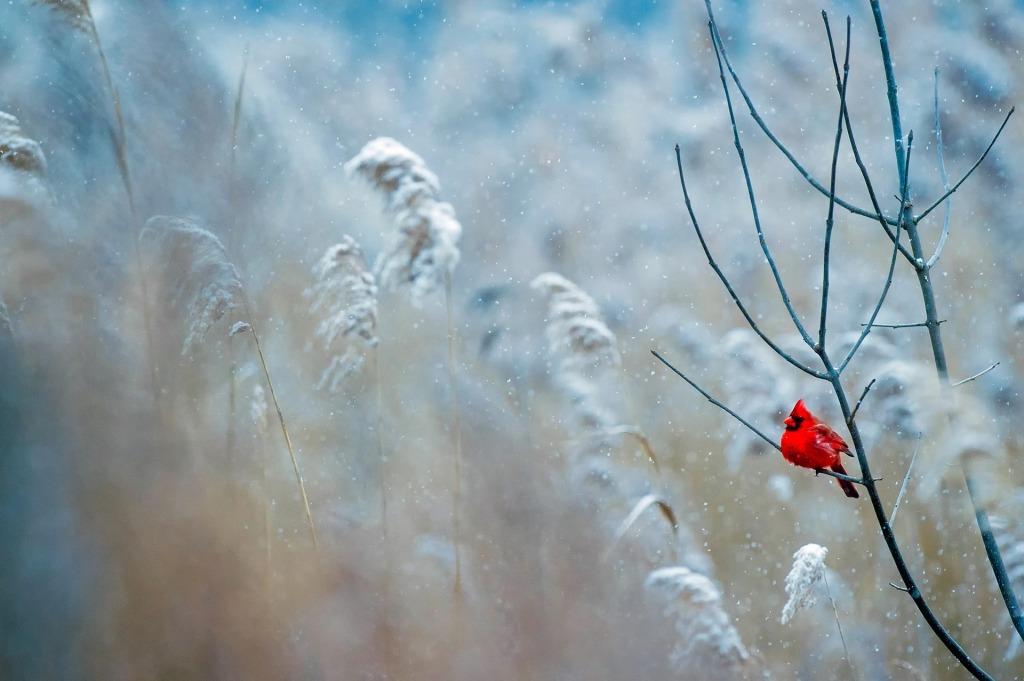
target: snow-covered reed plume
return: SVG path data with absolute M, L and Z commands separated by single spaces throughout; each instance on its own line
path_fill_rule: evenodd
M 575 284 L 557 273 L 550 272 L 539 275 L 532 281 L 531 287 L 546 296 L 548 307 L 546 333 L 549 354 L 556 364 L 556 378 L 568 388 L 596 372 L 608 368 L 618 366 L 620 357 L 615 337 L 606 325 L 594 300 Z
M 14 116 L 4 112 L 0 112 L 0 161 L 5 167 L 42 178 L 46 175 L 46 160 L 39 143 L 25 136 L 21 128 L 19 120 Z
M 790 622 L 798 610 L 814 605 L 817 596 L 816 591 L 823 582 L 825 575 L 825 561 L 828 551 L 826 547 L 813 543 L 802 546 L 794 555 L 794 559 L 791 570 L 785 580 L 785 589 L 788 599 L 783 609 L 780 622 L 784 624 Z
M 377 346 L 377 289 L 373 275 L 366 268 L 361 249 L 355 240 L 345 234 L 339 243 L 328 248 L 313 270 L 314 284 L 304 292 L 310 303 L 310 312 L 322 318 L 314 333 L 331 357 L 329 364 L 322 374 L 317 387 L 336 392 L 347 377 L 360 371 L 365 361 L 363 349 Z
M 780 424 L 792 407 L 795 388 L 791 379 L 779 369 L 777 357 L 748 329 L 734 329 L 724 336 L 721 343 L 723 358 L 730 367 L 727 373 L 729 377 L 723 386 L 727 403 L 734 406 L 740 413 L 755 423 L 770 425 Z M 730 418 L 725 417 L 728 439 L 725 448 L 726 461 L 732 471 L 741 467 L 744 456 L 761 455 L 769 452 L 770 448 L 760 437 Z
M 71 27 L 82 32 L 90 32 L 93 24 L 89 0 L 36 0 L 36 4 L 50 8 Z
M 148 220 L 140 236 L 140 244 L 156 258 L 170 287 L 170 305 L 184 317 L 188 328 L 182 347 L 182 354 L 187 355 L 203 342 L 212 326 L 234 308 L 241 299 L 242 288 L 237 270 L 229 261 L 222 242 L 213 234 L 190 218 L 155 216 Z
M 38 142 L 24 135 L 18 119 L 9 114 L 0 111 L 0 204 L 19 203 L 33 203 L 47 196 L 46 182 L 47 170 L 46 159 Z
M 581 445 L 576 464 L 589 453 L 608 453 L 615 438 L 611 431 L 620 425 L 616 409 L 609 404 L 610 393 L 614 392 L 608 384 L 616 378 L 612 372 L 621 363 L 616 339 L 603 320 L 595 301 L 575 284 L 557 273 L 549 272 L 535 277 L 530 286 L 544 295 L 547 302 L 546 329 L 548 356 L 554 368 L 554 382 L 571 404 L 574 423 L 572 434 Z
M 458 263 L 460 256 L 459 245 L 462 229 L 451 205 L 439 200 L 440 184 L 435 174 L 429 170 L 422 158 L 395 140 L 387 137 L 379 137 L 366 144 L 357 155 L 344 165 L 347 172 L 364 178 L 385 197 L 387 211 L 394 215 L 398 232 L 376 262 L 375 271 L 380 284 L 386 291 L 409 287 L 411 301 L 418 306 L 424 297 L 442 285 Z
M 670 657 L 673 667 L 682 674 L 713 670 L 737 670 L 749 661 L 750 656 L 724 609 L 720 591 L 710 579 L 685 567 L 666 567 L 651 571 L 645 582 L 645 589 L 662 607 L 666 617 L 673 620 L 678 638 Z

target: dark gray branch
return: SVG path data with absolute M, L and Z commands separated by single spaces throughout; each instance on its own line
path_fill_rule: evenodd
M 878 215 L 882 215 L 882 211 L 865 163 L 860 153 L 854 132 L 848 108 L 844 116 L 844 120 L 851 149 L 856 163 L 864 181 L 873 207 Z M 834 76 L 837 87 L 841 84 L 842 80 L 827 13 L 823 12 L 822 16 L 826 31 L 832 63 Z M 894 245 L 912 264 L 916 263 L 914 256 L 904 245 L 900 244 L 896 234 L 890 228 L 890 224 L 897 224 L 898 221 L 878 220 L 884 232 Z M 896 197 L 903 203 L 902 197 Z
M 896 324 L 885 324 L 881 323 L 863 324 L 860 326 L 877 328 L 900 329 L 922 327 L 929 327 L 929 322 L 920 322 L 918 323 Z M 945 323 L 947 320 L 937 320 L 937 324 Z
M 781 452 L 781 446 L 748 421 L 726 405 L 715 398 L 684 374 L 661 355 L 657 351 L 652 349 L 651 354 L 698 392 L 708 401 L 717 407 L 723 410 L 750 430 L 775 449 Z
M 823 380 L 824 375 L 808 367 L 780 347 L 764 333 L 743 304 L 727 277 L 718 265 L 711 253 L 704 237 L 692 205 L 685 179 L 679 145 L 675 146 L 677 168 L 686 207 L 691 223 L 710 266 L 723 284 L 735 304 L 753 331 L 771 348 L 782 358 L 802 371 Z
M 928 270 L 924 262 L 914 219 L 905 205 L 899 222 L 908 222 L 907 226 L 915 259 L 917 274 L 923 297 L 930 339 L 939 377 L 948 382 L 948 374 L 935 301 Z M 876 28 L 887 86 L 887 95 L 894 138 L 897 167 L 901 175 L 901 187 L 907 183 L 904 174 L 904 151 L 902 147 L 902 129 L 894 68 L 879 0 L 869 0 Z M 941 642 L 968 671 L 978 679 L 992 680 L 991 676 L 975 662 L 939 621 L 909 578 L 909 573 L 904 565 L 900 570 L 900 575 L 904 582 L 911 590 L 910 594 L 922 615 Z M 1000 553 L 996 550 L 987 552 L 998 582 L 1000 570 L 1006 576 Z M 976 512 L 983 515 L 985 510 L 975 503 Z M 979 517 L 979 526 L 984 537 L 985 532 Z M 876 515 L 882 510 L 879 503 L 876 509 Z M 1018 627 L 1018 631 L 1024 636 L 1024 628 Z M 895 540 L 891 540 L 890 549 L 895 546 Z M 1016 606 L 1011 592 L 1010 596 Z
M 751 177 L 747 163 L 744 150 L 740 139 L 728 83 L 725 76 L 719 44 L 716 38 L 713 24 L 709 23 L 709 32 L 714 46 L 723 90 L 725 97 L 733 135 L 733 140 L 739 159 L 745 182 L 753 220 L 761 249 L 766 258 L 783 302 L 793 322 L 802 338 L 809 347 L 814 348 L 815 344 L 800 319 L 791 301 L 783 282 L 778 268 L 767 242 L 762 228 Z
M 866 386 L 858 399 L 850 416 L 850 420 L 854 420 L 864 400 L 877 380 L 877 378 L 873 378 Z
M 812 176 L 773 132 L 758 112 L 753 102 L 732 65 L 720 36 L 709 0 L 705 0 L 707 11 L 714 33 L 713 42 L 717 42 L 718 48 L 732 79 L 745 102 L 751 117 L 762 131 L 787 159 L 802 177 L 815 189 L 825 196 L 831 195 L 828 189 Z M 886 223 L 895 225 L 897 221 L 893 218 L 882 216 L 876 207 L 875 213 L 859 207 L 837 196 L 836 203 L 852 213 L 865 217 L 877 219 L 881 216 Z
M 826 222 L 826 228 L 823 252 L 823 265 L 822 288 L 818 340 L 818 347 L 825 346 L 829 288 L 829 275 L 831 243 L 834 224 L 835 193 L 838 159 L 842 136 L 844 119 L 846 112 L 846 98 L 849 73 L 850 35 L 851 23 L 848 16 L 846 24 L 846 48 L 842 81 L 839 90 L 840 104 L 830 171 L 829 204 Z
M 872 312 L 868 323 L 864 325 L 860 335 L 838 368 L 839 375 L 843 372 L 852 360 L 871 330 L 877 317 L 880 312 L 892 283 L 899 250 L 901 229 L 903 225 L 903 219 L 897 224 L 894 244 L 886 280 L 878 300 Z M 912 149 L 913 133 L 911 130 L 908 140 L 908 151 L 905 161 L 906 165 L 902 174 L 905 178 L 909 176 L 910 151 Z M 904 181 L 901 193 L 901 202 L 905 207 L 907 200 L 908 184 Z

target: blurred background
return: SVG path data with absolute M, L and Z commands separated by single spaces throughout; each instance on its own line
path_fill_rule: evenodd
M 134 216 L 119 171 L 116 116 L 94 39 L 76 3 L 14 1 L 0 6 L 0 110 L 10 115 L 0 153 L 0 296 L 9 318 L 0 331 L 0 675 L 12 679 L 480 679 L 768 678 L 959 679 L 965 674 L 927 628 L 910 599 L 886 585 L 899 579 L 867 502 L 845 499 L 832 481 L 792 467 L 651 358 L 655 348 L 774 438 L 798 397 L 834 425 L 843 421 L 829 388 L 781 361 L 751 333 L 707 263 L 683 207 L 672 146 L 679 143 L 691 195 L 710 248 L 766 332 L 808 362 L 758 247 L 702 2 L 179 2 L 95 0 L 90 7 L 124 117 L 123 162 L 133 176 Z M 923 593 L 965 648 L 999 679 L 1024 677 L 1024 663 L 982 548 L 959 463 L 976 463 L 1018 593 L 1024 590 L 1021 472 L 1024 311 L 1021 126 L 1012 118 L 997 146 L 952 201 L 950 239 L 932 276 L 954 381 L 1001 364 L 950 395 L 933 389 L 934 367 L 924 328 L 874 331 L 844 377 L 849 395 L 879 379 L 858 417 L 887 510 L 918 451 L 894 528 Z M 853 21 L 848 103 L 859 145 L 886 213 L 896 214 L 898 187 L 884 77 L 868 2 L 712 2 L 730 57 L 767 124 L 816 178 L 827 181 L 838 105 L 820 10 Z M 915 131 L 910 196 L 919 210 L 942 194 L 933 116 L 937 82 L 946 168 L 957 180 L 981 154 L 1019 93 L 1024 4 L 884 1 L 905 129 Z M 324 250 L 351 234 L 372 264 L 397 232 L 378 192 L 342 166 L 379 135 L 392 137 L 424 159 L 462 225 L 461 260 L 451 274 L 452 362 L 444 287 L 413 305 L 405 291 L 380 291 L 375 357 L 333 393 L 316 387 L 330 355 L 317 340 L 318 315 L 305 295 Z M 766 235 L 798 311 L 816 329 L 826 197 L 811 188 L 756 126 L 731 90 Z M 199 348 L 182 353 L 188 323 L 174 304 L 186 272 L 136 250 L 143 222 L 152 215 L 190 216 L 219 238 L 247 299 L 214 325 Z M 832 263 L 831 344 L 839 355 L 866 321 L 884 282 L 892 246 L 875 222 L 837 208 Z M 586 400 L 561 382 L 547 298 L 529 282 L 553 270 L 591 295 L 622 361 L 588 377 Z M 827 546 L 829 593 L 785 625 L 779 622 L 793 553 L 808 542 Z M 925 319 L 916 277 L 902 258 L 879 322 L 914 323 Z M 846 143 L 839 158 L 838 193 L 860 206 L 871 205 Z M 647 577 L 673 565 L 706 579 L 704 601 Z M 280 421 L 286 421 L 320 541 L 314 549 Z M 280 409 L 279 419 L 251 334 L 227 335 L 236 319 L 255 326 Z M 453 532 L 453 442 L 461 437 L 458 559 Z M 622 525 L 637 502 L 653 492 L 675 513 L 677 532 L 655 506 Z M 944 222 L 941 207 L 919 225 L 927 253 L 933 251 Z M 954 430 L 941 414 L 966 413 Z

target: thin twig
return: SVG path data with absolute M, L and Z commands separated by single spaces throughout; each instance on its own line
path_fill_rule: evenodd
M 887 276 L 883 289 L 867 323 L 862 330 L 860 335 L 838 368 L 839 374 L 843 372 L 852 360 L 870 332 L 889 292 L 894 276 L 895 266 L 898 256 L 900 241 L 901 229 L 903 225 L 902 219 L 896 226 L 894 246 Z M 908 152 L 906 158 L 906 166 L 904 176 L 909 172 L 910 150 L 912 148 L 913 134 L 912 130 L 908 138 Z M 906 205 L 908 185 L 904 183 L 902 191 L 902 204 Z
M 844 116 L 846 112 L 846 101 L 849 72 L 850 36 L 851 22 L 847 16 L 846 31 L 846 48 L 842 83 L 839 88 L 840 104 L 831 165 L 830 178 L 829 204 L 826 222 L 826 227 L 823 252 L 823 269 L 821 303 L 818 338 L 818 347 L 824 347 L 826 338 L 829 285 L 829 272 L 831 243 L 834 224 L 835 194 L 837 169 L 839 153 L 842 137 Z
M 880 312 L 892 283 L 898 253 L 902 253 L 907 257 L 912 257 L 900 243 L 901 231 L 904 225 L 904 209 L 908 201 L 909 184 L 901 180 L 901 219 L 897 222 L 895 233 L 891 231 L 886 223 L 880 220 L 880 224 L 893 243 L 893 250 L 886 280 L 876 305 L 867 324 L 845 358 L 840 364 L 838 370 L 840 376 L 852 360 L 869 333 Z M 872 203 L 879 215 L 881 211 L 870 175 L 863 161 L 855 138 L 851 121 L 847 110 L 845 120 L 848 140 Z M 838 62 L 827 13 L 821 12 L 826 31 L 834 75 L 838 86 L 841 81 Z M 901 169 L 901 177 L 905 177 L 909 170 L 909 157 L 905 167 Z
M 861 155 L 854 132 L 851 118 L 847 109 L 844 116 L 847 136 L 854 159 L 861 174 L 871 202 L 877 216 L 882 216 L 882 210 L 866 165 Z M 914 263 L 914 256 L 903 244 L 899 243 L 898 232 L 894 233 L 890 228 L 890 224 L 898 226 L 900 220 L 894 221 L 879 218 L 879 223 L 887 237 L 909 262 Z M 822 12 L 822 16 L 826 31 L 835 81 L 838 88 L 842 80 L 827 13 Z
M 711 403 L 726 412 L 761 438 L 772 447 L 781 452 L 781 448 L 779 444 L 770 438 L 743 417 L 708 393 L 674 366 L 653 348 L 650 353 L 703 396 Z
M 946 170 L 944 159 L 944 152 L 939 105 L 938 81 L 939 71 L 937 66 L 934 71 L 934 120 L 936 143 L 936 152 L 940 176 L 944 191 L 949 192 L 950 188 L 948 174 Z M 950 195 L 945 202 L 945 211 L 942 231 L 933 255 L 927 260 L 927 266 L 930 270 L 939 259 L 949 236 L 951 220 L 952 199 Z
M 860 325 L 863 327 L 898 329 L 922 327 L 927 328 L 930 324 L 927 322 L 920 322 L 918 323 L 896 324 L 890 324 L 874 323 L 870 324 L 864 323 Z M 943 319 L 936 322 L 938 324 L 944 323 L 948 320 Z
M 732 79 L 745 102 L 751 117 L 762 131 L 787 159 L 802 177 L 815 189 L 825 196 L 830 196 L 829 190 L 812 176 L 773 132 L 758 112 L 737 73 L 734 69 L 721 39 L 709 0 L 705 0 L 706 7 L 710 22 L 712 23 L 722 57 Z M 835 197 L 837 204 L 852 213 L 865 217 L 877 219 L 881 216 L 882 220 L 888 224 L 895 225 L 897 221 L 893 218 L 884 216 L 878 210 L 874 213 L 859 207 L 840 197 Z
M 710 251 L 693 208 L 686 183 L 681 158 L 680 146 L 676 144 L 675 149 L 677 168 L 686 208 L 691 222 L 710 267 L 716 274 L 725 287 L 731 298 L 750 327 L 768 346 L 787 362 L 804 372 L 823 380 L 824 375 L 808 367 L 780 347 L 764 333 L 748 311 L 724 273 L 718 265 Z
M 984 151 L 978 159 L 958 181 L 937 200 L 921 213 L 913 218 L 915 223 L 918 223 L 937 207 L 942 204 L 945 200 L 958 190 L 961 185 L 966 181 L 981 164 L 987 156 L 999 138 L 1014 112 L 1016 107 L 1011 107 L 999 128 Z
M 889 521 L 890 525 L 894 524 L 895 517 L 906 492 L 912 473 L 913 467 L 920 449 L 922 437 L 922 433 L 919 433 L 909 466 L 903 480 L 891 513 Z
M 873 386 L 876 382 L 878 378 L 873 378 L 867 385 L 862 392 L 855 405 L 850 416 L 851 421 L 855 419 L 860 408 L 864 400 Z
M 863 479 L 845 474 L 835 472 L 827 469 L 822 468 L 820 469 L 814 469 L 815 475 L 824 475 L 855 484 L 865 485 L 866 484 Z M 875 482 L 882 480 L 882 478 L 874 478 Z
M 804 326 L 790 299 L 789 295 L 783 283 L 780 272 L 766 240 L 762 227 L 750 173 L 742 144 L 740 139 L 730 92 L 725 74 L 718 42 L 715 38 L 714 24 L 709 23 L 708 27 L 715 50 L 719 71 L 720 79 L 725 97 L 733 135 L 733 142 L 739 158 L 750 205 L 753 221 L 761 249 L 765 256 L 782 300 L 792 321 L 806 344 L 813 349 L 816 345 Z
M 984 375 L 993 370 L 1000 365 L 1000 362 L 996 362 L 983 370 L 973 375 L 952 384 L 951 387 L 957 387 L 972 381 Z

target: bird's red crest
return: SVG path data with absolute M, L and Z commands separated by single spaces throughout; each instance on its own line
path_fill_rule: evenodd
M 801 399 L 796 402 L 793 408 L 790 415 L 794 417 L 798 417 L 804 419 L 812 418 L 812 414 L 806 407 L 804 401 Z

